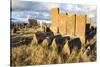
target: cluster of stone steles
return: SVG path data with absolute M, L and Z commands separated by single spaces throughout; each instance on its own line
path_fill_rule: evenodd
M 58 51 L 58 52 L 62 51 L 63 48 L 65 48 L 69 49 L 68 52 L 69 50 L 68 54 L 70 54 L 74 48 L 81 49 L 82 46 L 86 47 L 86 49 L 89 48 L 86 46 L 90 45 L 89 47 L 91 47 L 94 45 L 87 44 L 87 40 L 88 41 L 92 40 L 95 35 L 96 37 L 96 26 L 93 26 L 90 21 L 91 20 L 87 19 L 86 15 L 81 15 L 65 14 L 59 13 L 59 9 L 57 8 L 53 8 L 51 11 L 51 21 L 52 21 L 50 26 L 47 26 L 46 24 L 41 28 L 45 31 L 37 32 L 34 34 L 34 38 L 33 39 L 36 44 L 44 44 L 46 42 L 48 46 L 48 48 L 54 44 L 56 44 Z M 12 24 L 11 26 L 12 28 L 10 29 L 13 29 L 13 33 L 17 33 L 15 32 L 21 29 L 19 28 L 24 28 L 28 25 L 33 25 L 30 27 L 35 26 L 33 27 L 38 26 L 37 21 L 35 20 L 29 20 L 29 23 L 31 24 L 14 24 L 16 25 Z M 93 44 L 97 41 L 95 41 L 91 44 Z
M 24 28 L 25 28 L 27 24 L 25 23 L 21 24 L 23 23 L 19 24 L 11 23 L 11 28 L 10 28 L 12 32 L 13 33 L 17 33 L 17 31 L 19 31 Z
M 10 28 L 13 34 L 14 32 L 16 35 L 17 31 L 21 31 L 19 30 L 26 28 L 31 28 L 29 27 L 36 28 L 34 27 L 38 26 L 37 20 L 33 19 L 28 19 L 28 22 L 24 23 L 26 22 L 22 23 L 17 23 L 11 22 Z
M 96 34 L 96 26 L 92 26 L 90 21 L 91 20 L 87 19 L 86 15 L 81 15 L 65 14 L 59 14 L 59 10 L 58 8 L 54 8 L 51 10 L 51 14 L 52 22 L 50 27 L 46 27 L 44 32 L 39 32 L 35 33 L 34 38 L 34 39 L 36 43 L 36 44 L 40 44 L 45 42 L 42 42 L 46 40 L 48 44 L 48 48 L 53 44 L 51 43 L 55 43 L 57 45 L 58 49 L 58 51 L 61 51 L 62 50 L 62 46 L 63 48 L 66 44 L 67 41 L 68 45 L 67 45 L 69 49 L 70 52 L 68 53 L 71 53 L 72 49 L 76 48 L 81 49 L 82 46 L 85 46 L 87 49 L 87 46 L 90 44 L 86 45 L 86 42 L 91 40 Z M 96 41 L 93 43 L 94 44 Z M 89 47 L 91 47 L 90 45 Z
M 70 50 L 67 51 L 69 51 L 68 54 L 70 54 L 74 48 L 77 48 L 79 51 L 81 48 L 82 47 L 86 47 L 87 50 L 89 43 L 88 45 L 84 45 L 87 43 L 83 44 L 82 43 L 79 37 L 75 37 L 71 38 L 70 36 L 66 35 L 64 36 L 58 33 L 56 36 L 52 31 L 51 31 L 49 27 L 45 27 L 44 32 L 37 32 L 34 34 L 34 38 L 33 39 L 36 45 L 37 43 L 38 45 L 41 44 L 47 44 L 48 46 L 48 50 L 50 47 L 51 46 L 55 44 L 57 46 L 58 52 L 62 51 L 64 47 Z M 86 29 L 86 40 L 90 40 L 89 41 L 96 35 L 96 27 L 95 29 L 92 25 L 90 28 L 90 24 L 87 24 L 86 27 L 87 31 Z M 93 47 L 93 45 L 92 45 L 88 47 Z

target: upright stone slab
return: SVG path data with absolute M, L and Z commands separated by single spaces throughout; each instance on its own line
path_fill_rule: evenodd
M 76 30 L 75 35 L 79 37 L 80 37 L 81 42 L 84 44 L 85 42 L 85 35 L 86 23 L 86 15 L 76 15 Z
M 67 17 L 67 35 L 72 36 L 76 35 L 75 34 L 75 15 L 73 14 L 68 14 Z
M 51 31 L 55 33 L 53 34 L 57 34 L 58 30 L 58 25 L 59 17 L 58 19 L 59 15 L 58 17 L 59 12 L 59 8 L 52 8 L 51 11 L 51 21 L 52 21 L 50 29 L 53 30 Z
M 59 27 L 59 33 L 62 35 L 66 35 L 67 33 L 67 15 L 62 13 L 60 14 L 59 15 L 59 25 L 58 23 Z

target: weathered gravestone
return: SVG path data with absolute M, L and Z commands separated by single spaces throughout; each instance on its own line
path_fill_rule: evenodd
M 33 19 L 28 19 L 28 22 L 29 26 L 34 28 L 34 27 L 38 26 L 37 20 Z
M 34 38 L 33 38 L 36 44 L 41 44 L 46 37 L 46 34 L 43 32 L 38 32 L 34 34 Z
M 59 15 L 59 8 L 52 8 L 51 11 L 51 17 L 52 23 L 50 28 L 54 33 L 55 34 L 59 33 L 58 32 L 58 27 L 59 17 L 58 13 Z
M 58 28 L 59 26 L 58 30 L 59 28 L 59 33 L 62 35 L 66 35 L 67 33 L 67 22 L 68 18 L 67 20 L 67 15 L 63 13 L 60 13 L 59 16 Z
M 55 40 L 58 50 L 59 53 L 62 49 L 64 44 L 65 44 L 66 38 L 62 37 L 56 37 Z
M 81 43 L 82 45 L 80 38 L 75 38 L 73 39 L 69 41 L 68 40 L 68 45 L 70 49 L 70 51 L 71 53 L 73 49 L 76 48 L 77 48 L 77 50 L 81 49 L 81 45 L 82 47 Z
M 78 38 L 79 36 L 82 43 L 83 45 L 85 42 L 85 36 L 86 24 L 86 15 L 76 15 L 76 27 L 75 34 Z
M 68 14 L 67 17 L 67 35 L 70 35 L 71 37 L 75 36 L 75 15 L 73 14 Z
M 69 36 L 65 37 L 62 37 L 61 35 L 58 35 L 54 36 L 53 40 L 54 39 L 52 43 L 52 47 L 54 43 L 55 46 L 55 43 L 58 50 L 58 52 L 61 52 L 64 46 L 67 41 L 68 39 L 69 41 Z
M 36 32 L 33 37 L 34 40 L 36 44 L 41 44 L 45 38 L 46 39 L 48 40 L 48 45 L 51 43 L 52 39 L 53 35 L 54 37 L 53 32 Z

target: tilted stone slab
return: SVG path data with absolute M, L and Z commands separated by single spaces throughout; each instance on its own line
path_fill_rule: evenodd
M 74 48 L 81 49 L 81 42 L 80 38 L 77 37 L 73 39 L 69 41 L 68 40 L 68 44 L 70 51 L 71 53 Z
M 34 34 L 34 38 L 33 38 L 36 44 L 41 44 L 44 39 L 46 38 L 46 34 L 43 32 L 38 32 Z

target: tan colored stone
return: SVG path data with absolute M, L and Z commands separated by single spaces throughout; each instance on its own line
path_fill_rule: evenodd
M 81 42 L 84 43 L 85 43 L 85 37 L 86 23 L 91 23 L 89 22 L 91 21 L 86 19 L 86 15 L 80 15 L 76 14 L 78 15 L 70 14 L 66 14 L 60 13 L 59 15 L 59 11 L 58 8 L 53 8 L 51 11 L 51 19 L 52 21 L 50 29 L 51 29 L 54 34 L 57 34 L 59 31 L 59 34 L 64 35 L 68 35 L 72 37 L 76 36 L 79 37 L 80 37 Z
M 58 25 L 59 17 L 58 19 L 59 15 L 58 17 L 59 11 L 59 9 L 57 8 L 52 8 L 51 11 L 51 17 L 52 23 L 50 29 L 55 33 L 53 34 L 57 34 L 58 30 Z
M 73 14 L 68 14 L 67 17 L 68 15 L 67 20 L 67 35 L 74 36 L 75 34 L 75 15 Z
M 66 35 L 67 33 L 67 22 L 68 18 L 67 20 L 67 15 L 62 13 L 60 14 L 59 15 L 59 33 L 62 35 Z
M 76 30 L 75 35 L 79 37 L 80 37 L 81 42 L 84 43 L 85 43 L 85 33 L 86 21 L 86 15 L 76 15 Z

